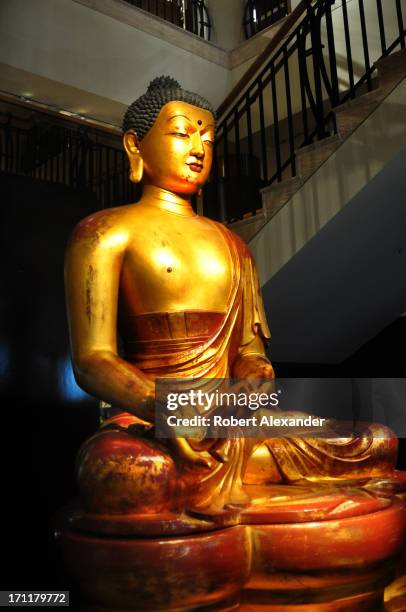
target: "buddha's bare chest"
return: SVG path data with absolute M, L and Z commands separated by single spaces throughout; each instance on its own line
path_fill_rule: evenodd
M 226 310 L 232 284 L 232 266 L 229 248 L 224 238 L 215 227 L 204 227 L 198 226 L 185 231 L 178 227 L 172 231 L 165 229 L 151 231 L 148 235 L 137 236 L 129 245 L 122 269 L 120 288 L 121 303 L 124 307 L 127 314 L 134 315 L 152 312 L 176 312 L 188 310 L 200 310 L 222 312 Z

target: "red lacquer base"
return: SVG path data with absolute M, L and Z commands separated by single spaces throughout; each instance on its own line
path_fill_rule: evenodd
M 352 487 L 310 486 L 304 487 L 251 487 L 249 492 L 253 502 L 249 508 L 229 508 L 220 513 L 191 512 L 185 515 L 87 515 L 73 509 L 66 511 L 58 529 L 59 540 L 65 562 L 84 602 L 84 611 L 103 612 L 207 610 L 226 610 L 286 612 L 382 611 L 384 590 L 395 578 L 395 562 L 403 547 L 406 524 L 405 508 L 402 501 L 389 495 Z M 394 590 L 399 602 L 403 592 Z M 399 477 L 399 489 L 403 488 L 404 479 Z

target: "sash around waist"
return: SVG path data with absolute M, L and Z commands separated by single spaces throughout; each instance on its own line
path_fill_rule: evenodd
M 223 323 L 226 313 L 222 312 L 194 311 L 182 311 L 184 312 L 152 313 L 122 317 L 120 321 L 120 329 L 127 358 L 150 355 L 162 355 L 194 348 L 205 342 L 214 335 Z

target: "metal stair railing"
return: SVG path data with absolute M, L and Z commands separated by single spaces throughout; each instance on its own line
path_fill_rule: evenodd
M 373 89 L 377 61 L 397 50 L 405 47 L 405 28 L 401 0 L 351 0 L 344 0 L 336 6 L 335 0 L 319 0 L 313 3 L 308 1 L 284 39 L 280 38 L 270 54 L 261 54 L 261 67 L 258 60 L 243 78 L 244 85 L 232 104 L 229 95 L 220 108 L 221 116 L 217 131 L 217 142 L 212 177 L 204 192 L 204 214 L 228 222 L 239 220 L 248 214 L 255 214 L 261 207 L 260 189 L 297 175 L 296 150 L 337 133 L 334 109 L 348 100 Z M 387 42 L 389 36 L 393 37 L 389 45 Z

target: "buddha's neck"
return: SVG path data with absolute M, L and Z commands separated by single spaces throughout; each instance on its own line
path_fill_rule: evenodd
M 176 194 L 156 186 L 150 185 L 144 185 L 142 196 L 142 204 L 145 205 L 152 206 L 167 212 L 176 214 L 187 217 L 197 216 L 191 205 L 190 201 L 182 198 Z

